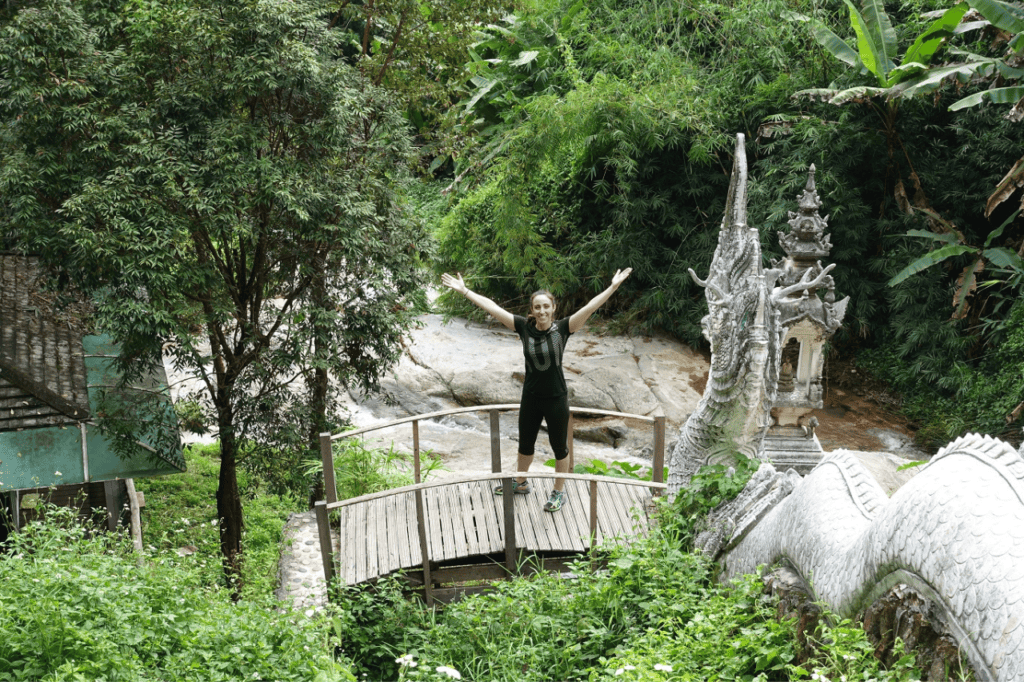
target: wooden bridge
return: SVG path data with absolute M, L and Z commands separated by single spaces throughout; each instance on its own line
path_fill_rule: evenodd
M 502 472 L 498 421 L 500 411 L 517 410 L 519 405 L 489 405 L 428 413 L 339 434 L 320 434 L 326 499 L 315 504 L 325 576 L 329 582 L 335 577 L 349 585 L 364 583 L 403 569 L 411 582 L 422 585 L 427 603 L 450 597 L 454 589 L 439 589 L 437 585 L 504 578 L 520 571 L 527 557 L 534 559 L 527 567 L 562 565 L 567 557 L 578 557 L 606 540 L 628 541 L 647 534 L 651 498 L 663 489 L 665 418 L 570 407 L 569 442 L 570 471 L 573 463 L 573 428 L 576 414 L 622 417 L 654 424 L 653 481 L 648 481 L 602 476 L 533 471 L 523 474 L 534 483 L 529 495 L 512 494 L 513 472 Z M 414 484 L 337 502 L 332 441 L 411 422 L 412 426 Z M 422 483 L 420 470 L 419 421 L 480 410 L 489 412 L 492 473 Z M 560 511 L 548 514 L 541 509 L 549 487 L 541 484 L 542 479 L 566 478 L 567 501 Z M 336 512 L 339 542 L 337 552 L 331 540 L 330 513 Z M 503 485 L 503 496 L 493 495 L 494 483 Z

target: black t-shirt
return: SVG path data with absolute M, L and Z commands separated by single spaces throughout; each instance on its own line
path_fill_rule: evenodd
M 515 314 L 514 319 L 515 330 L 522 340 L 526 367 L 526 375 L 523 391 L 524 395 L 530 395 L 540 397 L 557 397 L 567 394 L 567 389 L 562 367 L 562 360 L 565 344 L 570 335 L 568 317 L 554 322 L 549 329 L 541 331 L 536 328 L 534 321 Z

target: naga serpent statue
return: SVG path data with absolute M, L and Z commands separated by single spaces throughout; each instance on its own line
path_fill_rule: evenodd
M 799 292 L 812 290 L 823 282 L 834 265 L 808 272 L 796 282 L 785 286 L 775 286 L 785 270 L 763 268 L 758 229 L 746 226 L 747 167 L 743 134 L 739 134 L 736 141 L 734 165 L 718 242 L 707 279 L 702 281 L 691 268 L 688 272 L 697 284 L 705 288 L 709 312 L 702 320 L 703 333 L 711 345 L 712 357 L 706 389 L 698 406 L 686 421 L 670 457 L 669 492 L 673 496 L 703 466 L 710 463 L 731 464 L 737 452 L 753 458 L 762 459 L 761 445 L 771 422 L 770 412 L 776 397 L 785 328 L 780 324 L 780 302 Z
M 715 510 L 707 519 L 707 528 L 695 544 L 722 564 L 723 579 L 756 571 L 760 565 L 785 564 L 799 575 L 814 597 L 842 616 L 855 617 L 896 586 L 906 586 L 930 602 L 930 616 L 954 639 L 971 664 L 978 679 L 1008 682 L 1024 680 L 1024 453 L 997 439 L 974 434 L 964 436 L 942 449 L 890 498 L 854 454 L 844 449 L 830 453 L 803 479 L 793 470 L 781 473 L 765 458 L 761 445 L 768 427 L 779 373 L 779 341 L 786 331 L 779 328 L 777 272 L 761 270 L 757 232 L 745 229 L 746 165 L 740 136 L 730 192 L 718 246 L 705 287 L 710 308 L 703 327 L 712 345 L 711 372 L 702 401 L 683 427 L 670 461 L 670 494 L 677 492 L 704 463 L 727 462 L 728 454 L 738 452 L 761 459 L 760 467 L 737 498 Z

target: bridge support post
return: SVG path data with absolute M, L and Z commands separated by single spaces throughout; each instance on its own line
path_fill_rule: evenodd
M 328 513 L 325 501 L 316 501 L 314 505 L 318 528 L 319 541 L 325 580 L 329 589 L 332 580 L 334 576 L 334 563 L 333 550 L 330 533 Z
M 666 416 L 656 416 L 654 424 L 654 448 L 652 468 L 652 478 L 653 482 L 660 483 L 664 482 L 665 440 L 666 420 Z M 662 489 L 654 489 L 654 496 L 662 494 Z
M 425 602 L 428 607 L 433 605 L 432 583 L 429 553 L 426 535 L 425 517 L 423 495 L 422 490 L 415 490 L 415 496 L 417 525 L 422 561 L 422 566 Z
M 320 435 L 320 445 L 323 470 L 325 493 L 327 503 L 332 503 L 337 502 L 337 495 L 331 438 L 331 434 L 323 431 Z
M 590 549 L 592 561 L 597 541 L 598 496 L 597 485 L 596 480 L 589 481 L 590 495 Z
M 516 545 L 516 528 L 514 510 L 513 478 L 502 479 L 505 555 L 505 563 L 507 571 L 511 575 L 515 573 L 517 568 Z

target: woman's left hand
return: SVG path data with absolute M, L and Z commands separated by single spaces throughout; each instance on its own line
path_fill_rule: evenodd
M 615 275 L 613 276 L 612 285 L 618 287 L 622 282 L 626 280 L 631 273 L 633 268 L 627 268 L 623 270 L 621 269 L 616 271 Z

